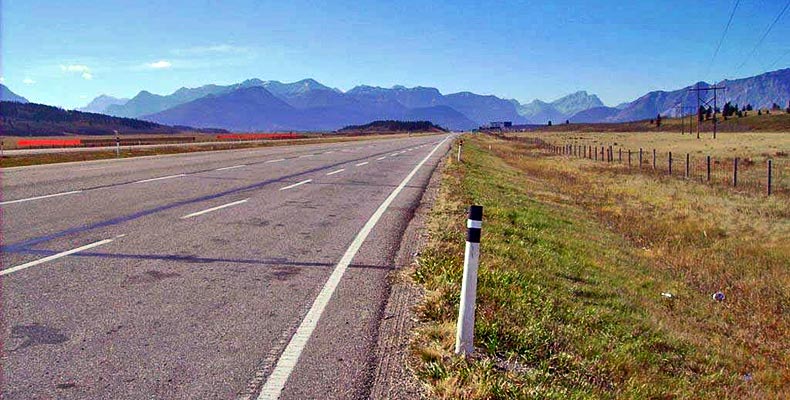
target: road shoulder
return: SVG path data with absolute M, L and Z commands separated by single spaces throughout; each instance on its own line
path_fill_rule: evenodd
M 418 322 L 414 311 L 424 295 L 422 290 L 411 278 L 417 256 L 427 241 L 426 220 L 435 201 L 441 181 L 442 174 L 447 158 L 445 154 L 432 172 L 427 186 L 401 239 L 400 246 L 394 261 L 397 267 L 389 275 L 389 291 L 380 322 L 378 338 L 375 353 L 375 370 L 370 395 L 370 399 L 412 399 L 425 397 L 425 391 L 408 366 L 408 359 L 410 352 L 411 333 Z

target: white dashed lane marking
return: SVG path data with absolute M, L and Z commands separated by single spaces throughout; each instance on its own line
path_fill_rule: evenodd
M 290 189 L 304 184 L 308 183 L 312 181 L 312 179 L 308 179 L 279 189 L 281 191 Z

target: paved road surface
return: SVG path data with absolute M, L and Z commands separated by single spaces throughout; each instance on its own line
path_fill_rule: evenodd
M 223 399 L 244 398 L 367 398 L 375 364 L 373 352 L 386 294 L 386 278 L 403 231 L 431 173 L 450 144 L 445 135 L 372 141 L 253 149 L 10 169 L 3 171 L 3 262 L 1 274 L 3 301 L 3 398 Z

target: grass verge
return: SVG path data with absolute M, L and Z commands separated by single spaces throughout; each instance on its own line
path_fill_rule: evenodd
M 790 390 L 789 319 L 790 206 L 782 199 L 723 192 L 699 183 L 648 176 L 600 172 L 592 160 L 565 161 L 528 145 L 475 136 L 466 141 L 463 163 L 450 162 L 445 169 L 442 186 L 429 220 L 430 239 L 413 277 L 426 288 L 426 298 L 417 310 L 422 321 L 413 345 L 412 368 L 437 398 L 785 398 Z M 475 203 L 485 206 L 475 334 L 476 356 L 463 359 L 452 354 L 462 271 L 466 206 Z M 724 302 L 715 302 L 710 295 L 721 289 L 727 296 Z

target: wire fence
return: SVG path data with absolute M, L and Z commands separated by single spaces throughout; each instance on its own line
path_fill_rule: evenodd
M 507 137 L 503 135 L 495 135 L 501 139 L 530 143 L 555 155 L 590 160 L 611 167 L 618 167 L 630 172 L 673 177 L 701 182 L 713 185 L 727 186 L 739 191 L 761 192 L 767 195 L 790 195 L 790 162 L 787 153 L 778 152 L 776 157 L 757 155 L 745 157 L 727 157 L 704 155 L 697 153 L 662 151 L 654 149 L 638 148 L 634 149 L 620 146 L 607 146 L 572 143 L 559 145 L 547 142 L 539 138 L 523 137 Z

